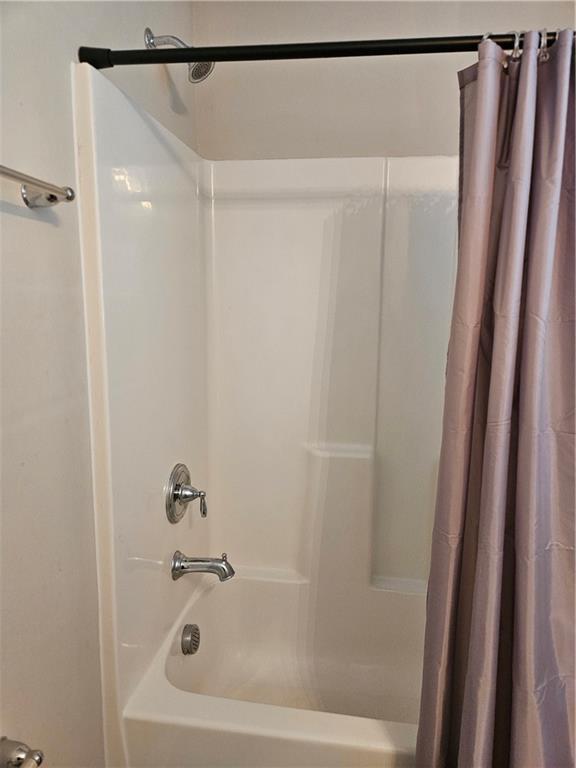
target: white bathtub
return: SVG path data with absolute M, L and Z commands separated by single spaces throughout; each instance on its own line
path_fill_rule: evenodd
M 327 766 L 367 767 L 412 766 L 417 725 L 356 716 L 360 694 L 366 693 L 367 706 L 379 706 L 374 691 L 378 684 L 379 659 L 353 660 L 362 671 L 346 708 L 346 692 L 339 681 L 349 681 L 350 669 L 341 669 L 311 657 L 307 651 L 314 639 L 314 626 L 308 620 L 308 583 L 297 578 L 260 578 L 244 573 L 225 584 L 206 576 L 195 589 L 187 607 L 125 708 L 124 719 L 127 752 L 131 766 L 208 768 L 212 765 L 229 768 L 286 766 L 308 768 Z M 201 646 L 196 655 L 183 656 L 179 647 L 181 628 L 186 622 L 200 624 Z M 380 690 L 380 711 L 387 710 L 387 691 Z M 329 701 L 337 702 L 341 713 L 324 711 Z M 398 711 L 397 698 L 392 696 L 388 709 Z

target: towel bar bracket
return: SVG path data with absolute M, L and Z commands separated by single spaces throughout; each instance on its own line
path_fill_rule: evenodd
M 50 207 L 64 201 L 73 201 L 75 194 L 71 187 L 63 188 L 64 194 L 57 194 L 39 189 L 31 185 L 21 184 L 21 197 L 28 208 L 39 208 Z
M 4 166 L 0 165 L 0 176 L 14 182 L 21 183 L 20 189 L 23 202 L 30 208 L 41 208 L 50 207 L 61 202 L 69 202 L 75 199 L 75 193 L 73 189 L 69 187 L 60 187 Z

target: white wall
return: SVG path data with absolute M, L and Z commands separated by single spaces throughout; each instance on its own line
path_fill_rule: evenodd
M 442 55 L 266 62 L 220 63 L 208 80 L 197 88 L 198 108 L 198 152 L 214 159 L 304 157 L 452 155 L 458 152 L 459 101 L 456 71 L 474 62 L 476 54 L 448 54 Z M 194 2 L 194 43 L 199 45 L 236 44 L 405 37 L 502 32 L 518 29 L 567 27 L 574 25 L 574 5 L 570 2 L 504 2 L 480 2 Z
M 103 756 L 93 517 L 91 491 L 85 352 L 77 202 L 42 212 L 28 210 L 21 206 L 16 185 L 5 185 L 0 196 L 2 364 L 1 529 L 2 689 L 0 721 L 1 731 L 45 750 L 48 766 L 102 766 Z M 183 37 L 191 37 L 191 13 L 187 3 L 0 2 L 1 135 L 0 163 L 59 183 L 75 185 L 75 173 L 70 68 L 80 44 L 138 48 L 146 23 L 156 31 L 175 31 Z M 193 135 L 192 93 L 183 67 L 113 70 L 109 75 L 178 135 L 191 143 Z

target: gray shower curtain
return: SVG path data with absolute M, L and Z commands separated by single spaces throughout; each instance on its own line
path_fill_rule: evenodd
M 573 32 L 565 29 L 547 52 L 538 52 L 538 32 L 527 33 L 521 58 L 513 61 L 490 39 L 479 45 L 479 63 L 459 73 L 461 102 L 459 261 L 447 367 L 443 437 L 428 596 L 423 685 L 417 754 L 419 768 L 567 768 L 573 765 L 574 683 L 574 344 L 574 117 Z

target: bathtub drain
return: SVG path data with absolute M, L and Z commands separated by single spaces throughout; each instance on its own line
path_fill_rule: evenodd
M 186 624 L 183 629 L 181 640 L 181 649 L 183 654 L 186 655 L 195 654 L 198 650 L 200 643 L 200 630 L 198 624 Z

